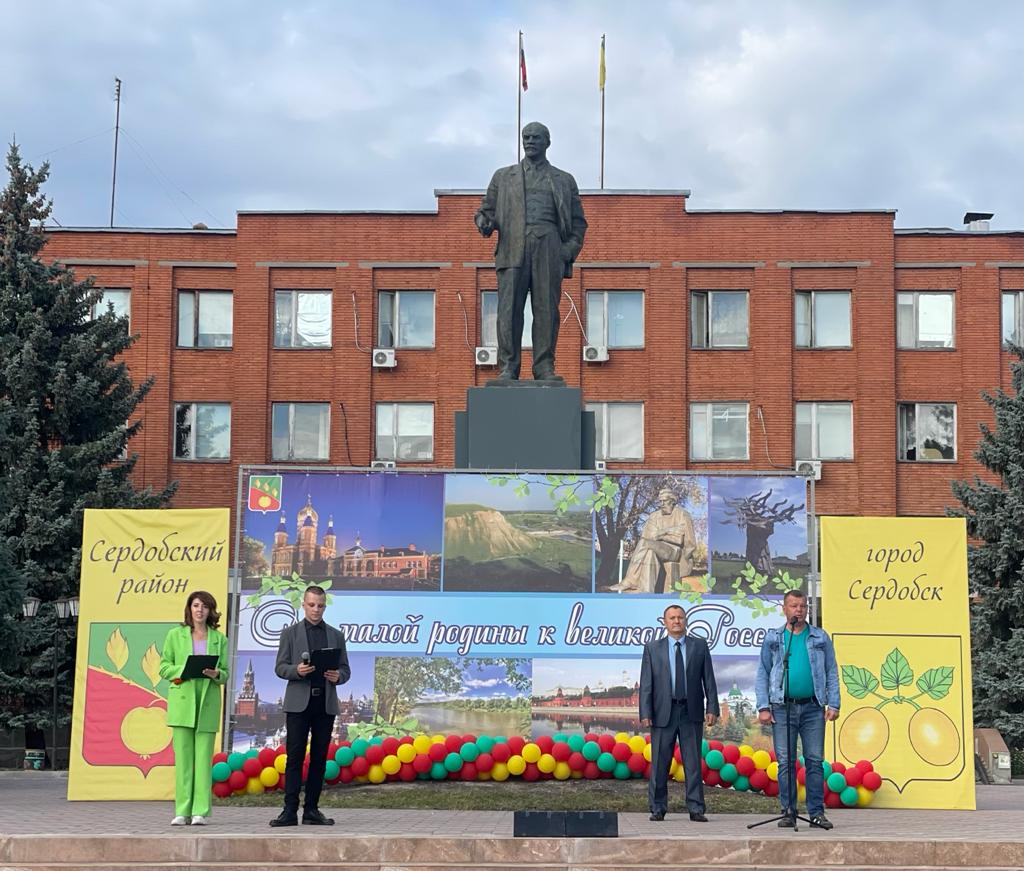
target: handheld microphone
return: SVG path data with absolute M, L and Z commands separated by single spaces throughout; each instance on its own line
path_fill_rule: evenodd
M 302 651 L 301 656 L 302 664 L 306 665 L 310 665 L 310 655 L 308 651 Z

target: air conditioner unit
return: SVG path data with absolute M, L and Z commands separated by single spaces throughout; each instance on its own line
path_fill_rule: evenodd
M 371 461 L 370 468 L 386 469 L 392 469 L 396 467 L 396 464 L 394 460 L 382 459 L 378 459 Z
M 497 348 L 493 347 L 477 347 L 475 350 L 475 361 L 477 366 L 493 366 L 497 365 Z
M 594 460 L 594 469 L 597 471 L 605 471 L 607 468 L 607 464 L 605 460 Z
M 586 362 L 604 362 L 609 360 L 609 352 L 606 346 L 585 345 L 583 349 L 583 360 Z
M 813 477 L 814 481 L 820 481 L 822 474 L 822 462 L 815 460 L 807 460 L 803 461 L 798 461 L 795 467 L 795 471 L 799 474 L 809 478 Z
M 397 364 L 395 350 L 388 348 L 375 348 L 372 352 L 372 364 L 374 368 L 394 368 Z

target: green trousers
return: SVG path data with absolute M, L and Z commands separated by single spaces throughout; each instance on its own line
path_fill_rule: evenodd
M 212 762 L 215 734 L 191 728 L 172 726 L 172 743 L 175 759 L 175 815 L 186 817 L 211 815 Z

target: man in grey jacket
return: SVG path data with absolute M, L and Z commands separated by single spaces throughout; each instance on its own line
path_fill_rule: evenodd
M 562 278 L 572 276 L 572 265 L 582 247 L 587 226 L 576 182 L 570 174 L 551 165 L 545 157 L 551 138 L 545 125 L 535 122 L 525 126 L 522 133 L 525 158 L 518 164 L 495 171 L 474 221 L 480 233 L 487 238 L 497 229 L 500 234 L 495 253 L 498 289 L 497 325 L 499 381 L 518 380 L 520 372 L 524 305 L 529 293 L 533 314 L 533 379 L 557 384 L 564 382 L 555 372 L 555 349 L 560 325 L 559 310 Z
M 343 633 L 323 621 L 327 595 L 322 587 L 310 586 L 305 590 L 302 603 L 305 619 L 286 628 L 281 634 L 275 667 L 276 675 L 288 681 L 283 702 L 287 728 L 284 807 L 280 815 L 270 822 L 271 827 L 294 826 L 298 824 L 298 808 L 307 740 L 310 750 L 302 823 L 308 825 L 334 825 L 334 820 L 323 815 L 318 806 L 323 783 L 327 752 L 335 716 L 340 710 L 336 687 L 348 681 L 351 675 Z M 340 647 L 341 653 L 339 668 L 320 672 L 310 661 L 312 651 Z

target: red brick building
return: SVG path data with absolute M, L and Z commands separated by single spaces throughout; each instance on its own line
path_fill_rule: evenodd
M 980 422 L 991 419 L 979 391 L 1009 385 L 1009 353 L 1002 348 L 1004 334 L 1020 338 L 1024 319 L 1024 238 L 1018 233 L 960 230 L 894 230 L 894 212 L 687 211 L 685 191 L 593 191 L 582 194 L 590 229 L 573 278 L 565 282 L 557 370 L 598 409 L 599 447 L 611 467 L 710 471 L 792 469 L 797 458 L 823 460 L 816 510 L 842 514 L 939 514 L 952 500 L 948 481 L 981 471 L 972 458 Z M 139 341 L 126 356 L 136 378 L 155 375 L 141 434 L 132 442 L 140 485 L 180 480 L 176 506 L 235 505 L 238 464 L 367 465 L 376 458 L 395 458 L 400 465 L 450 467 L 453 463 L 453 413 L 464 408 L 466 387 L 484 384 L 497 370 L 477 363 L 476 348 L 493 344 L 493 242 L 479 238 L 471 221 L 481 193 L 439 190 L 437 212 L 241 212 L 235 230 L 52 229 L 44 254 L 96 279 L 115 304 L 127 306 Z M 393 349 L 395 365 L 373 365 L 373 348 Z

